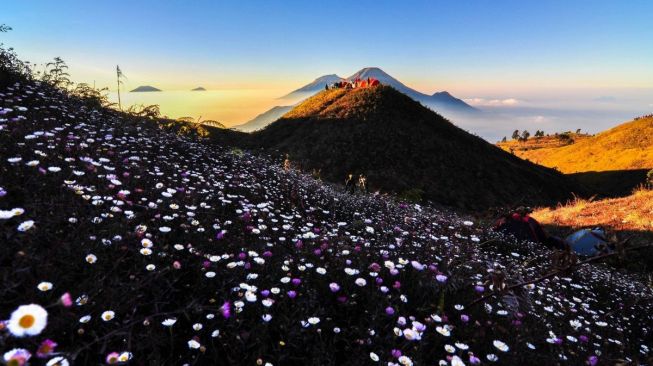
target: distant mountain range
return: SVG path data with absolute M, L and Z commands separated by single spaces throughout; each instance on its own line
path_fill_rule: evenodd
M 295 103 L 299 102 L 325 89 L 326 85 L 345 80 L 353 81 L 357 78 L 363 79 L 372 78 L 379 80 L 382 84 L 391 86 L 406 95 L 428 107 L 436 111 L 445 115 L 455 113 L 475 113 L 479 111 L 456 97 L 445 91 L 437 92 L 432 95 L 422 93 L 407 86 L 377 67 L 368 67 L 360 70 L 347 78 L 343 78 L 335 74 L 325 75 L 317 78 L 310 83 L 280 98 Z M 274 121 L 280 117 L 279 112 L 284 110 L 289 111 L 295 104 L 280 106 L 275 107 L 259 115 L 253 119 L 241 125 L 235 126 L 234 128 L 247 132 L 255 131 Z
M 206 89 L 204 87 L 200 86 L 197 87 L 191 90 L 192 91 L 206 91 Z
M 144 86 L 140 86 L 130 91 L 131 92 L 157 92 L 162 90 L 152 86 L 146 85 Z
M 294 106 L 277 106 L 270 109 L 263 113 L 258 115 L 253 119 L 249 121 L 245 124 L 238 126 L 234 128 L 247 132 L 255 131 L 264 128 L 272 122 L 277 120 L 292 109 Z

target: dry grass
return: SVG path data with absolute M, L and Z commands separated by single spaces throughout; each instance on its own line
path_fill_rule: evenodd
M 593 171 L 604 171 L 646 169 L 653 169 L 653 117 L 647 117 L 625 123 L 589 138 L 584 138 L 570 145 L 558 147 L 546 147 L 534 149 L 513 149 L 517 156 L 548 167 L 555 168 L 564 173 L 571 173 Z
M 543 208 L 533 212 L 533 217 L 544 224 L 576 228 L 600 226 L 614 230 L 623 231 L 653 231 L 653 190 L 648 190 L 642 187 L 637 189 L 629 196 L 621 198 L 597 200 L 577 198 L 566 205 L 554 209 L 548 208 Z
M 514 152 L 516 155 L 522 157 L 523 152 L 542 149 L 558 148 L 569 145 L 592 137 L 591 135 L 585 134 L 567 133 L 568 139 L 563 138 L 560 136 L 551 135 L 539 137 L 530 137 L 527 141 L 516 140 L 512 140 L 497 143 L 497 146 L 508 152 Z

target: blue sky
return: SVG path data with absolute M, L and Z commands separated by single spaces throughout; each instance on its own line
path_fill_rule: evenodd
M 511 98 L 535 100 L 562 93 L 632 99 L 653 87 L 653 28 L 650 17 L 653 12 L 653 1 L 409 1 L 160 1 L 91 1 L 3 0 L 0 21 L 13 27 L 14 31 L 2 35 L 2 42 L 14 47 L 23 58 L 36 62 L 44 62 L 59 55 L 70 64 L 74 80 L 112 85 L 114 66 L 119 63 L 133 85 L 152 84 L 169 89 L 186 89 L 200 84 L 212 88 L 292 90 L 323 74 L 336 73 L 345 77 L 366 66 L 378 66 L 405 83 L 424 92 L 447 90 L 462 98 L 484 100 Z
M 431 84 L 455 84 L 459 79 L 465 91 L 472 86 L 467 83 L 477 80 L 489 89 L 505 84 L 523 87 L 533 83 L 557 87 L 644 86 L 653 84 L 653 28 L 650 24 L 653 2 L 649 1 L 401 1 L 312 2 L 302 1 L 41 1 L 3 0 L 2 21 L 15 28 L 7 37 L 20 53 L 38 61 L 60 56 L 90 70 L 118 63 L 127 71 L 148 75 L 158 72 L 165 73 L 165 83 L 184 83 L 184 73 L 216 83 L 264 85 L 305 81 L 325 73 L 349 74 L 365 66 L 380 66 L 400 78 L 426 88 Z M 80 71 L 80 76 L 93 71 Z

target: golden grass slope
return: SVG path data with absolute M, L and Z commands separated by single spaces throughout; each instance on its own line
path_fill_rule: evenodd
M 520 157 L 548 167 L 555 168 L 564 173 L 571 173 L 591 171 L 627 170 L 642 169 L 653 169 L 653 117 L 647 117 L 622 124 L 592 137 L 580 140 L 573 144 L 561 147 L 547 148 L 515 152 Z
M 557 208 L 542 208 L 534 212 L 532 216 L 543 224 L 579 228 L 600 226 L 615 230 L 653 231 L 653 190 L 639 189 L 629 196 L 625 197 L 595 201 L 582 199 L 577 199 Z
M 512 152 L 521 157 L 521 154 L 525 151 L 549 148 L 557 148 L 569 145 L 585 139 L 593 137 L 588 134 L 578 134 L 570 132 L 560 135 L 550 135 L 539 137 L 531 137 L 525 141 L 515 139 L 504 142 L 498 142 L 497 146 L 508 152 Z M 568 138 L 563 138 L 563 136 L 568 136 Z

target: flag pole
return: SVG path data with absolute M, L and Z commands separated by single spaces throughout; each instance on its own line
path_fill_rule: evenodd
M 118 99 L 119 109 L 122 110 L 121 106 L 120 91 L 120 80 L 121 72 L 118 65 L 117 65 L 116 69 L 117 73 L 117 85 Z

